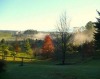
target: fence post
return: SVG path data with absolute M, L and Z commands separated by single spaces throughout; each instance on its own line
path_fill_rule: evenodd
M 20 66 L 23 66 L 23 61 L 24 57 L 21 57 L 22 60 Z

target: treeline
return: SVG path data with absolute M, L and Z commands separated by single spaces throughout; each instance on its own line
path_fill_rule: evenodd
M 50 35 L 46 35 L 44 40 L 34 40 L 29 38 L 21 40 L 18 40 L 18 38 L 15 39 L 17 40 L 11 41 L 5 41 L 5 39 L 2 39 L 0 43 L 0 50 L 1 54 L 5 56 L 9 54 L 10 55 L 15 56 L 20 53 L 23 53 L 30 56 L 30 57 L 43 59 L 50 58 L 57 60 L 62 60 L 62 64 L 65 64 L 65 59 L 70 58 L 68 59 L 72 59 L 75 58 L 79 60 L 83 60 L 91 57 L 96 58 L 100 58 L 100 42 L 99 44 L 100 38 L 99 39 L 100 31 L 100 18 L 97 18 L 97 22 L 94 23 L 94 22 L 89 21 L 86 25 L 86 26 L 76 29 L 72 32 L 67 31 L 67 28 L 64 26 L 67 24 L 65 20 L 66 20 L 66 17 L 63 16 L 63 18 L 60 18 L 60 22 L 61 22 L 59 26 L 61 26 L 58 30 L 60 31 L 56 32 L 55 32 Z M 24 34 L 30 34 L 28 35 L 39 33 L 35 30 L 27 30 L 22 33 Z M 97 13 L 100 15 L 100 12 Z M 17 36 L 18 36 L 17 34 L 16 38 Z M 66 61 L 68 61 L 67 59 Z M 20 39 L 20 36 L 19 37 Z

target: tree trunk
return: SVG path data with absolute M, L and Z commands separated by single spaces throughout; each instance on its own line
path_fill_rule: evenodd
M 62 61 L 62 65 L 66 64 L 65 63 L 65 52 L 63 50 Z
M 62 65 L 66 64 L 65 63 L 65 59 L 66 47 L 66 34 L 63 34 L 62 32 L 62 55 L 63 53 L 62 58 Z
M 84 54 L 83 47 L 85 47 L 81 45 L 81 52 L 80 50 L 81 54 L 81 59 L 83 62 L 84 58 Z
M 23 66 L 23 59 L 25 58 L 21 57 L 22 61 L 21 60 L 20 66 Z
M 13 56 L 13 61 L 15 61 L 15 56 Z

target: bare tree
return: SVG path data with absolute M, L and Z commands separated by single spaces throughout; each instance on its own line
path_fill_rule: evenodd
M 61 16 L 59 21 L 56 27 L 57 27 L 57 34 L 59 35 L 56 37 L 61 39 L 61 43 L 62 55 L 62 63 L 64 66 L 65 62 L 65 57 L 67 49 L 67 45 L 70 35 L 69 33 L 70 21 L 68 21 L 68 18 L 66 16 L 66 12 L 64 12 Z

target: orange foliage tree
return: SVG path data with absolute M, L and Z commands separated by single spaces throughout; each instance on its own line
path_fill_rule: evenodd
M 42 55 L 46 56 L 46 58 L 50 57 L 54 51 L 54 45 L 52 41 L 52 40 L 49 35 L 47 35 L 44 40 L 44 42 L 42 48 Z
M 22 49 L 20 48 L 18 43 L 16 43 L 14 47 L 15 52 L 17 53 Z

